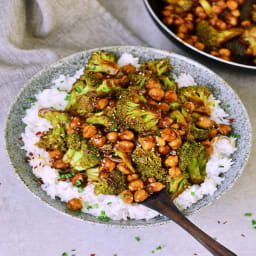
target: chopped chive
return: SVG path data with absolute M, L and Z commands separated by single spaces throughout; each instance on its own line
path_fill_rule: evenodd
M 256 225 L 256 220 L 252 219 L 254 220 L 251 221 L 252 225 Z
M 102 87 L 103 91 L 107 91 L 108 89 L 108 88 L 104 86 Z
M 112 203 L 113 202 L 108 202 L 107 205 L 111 205 Z
M 222 156 L 221 159 L 224 159 L 224 156 Z
M 152 254 L 156 253 L 154 252 L 156 251 L 152 250 Z
M 78 179 L 76 182 L 76 186 L 77 186 L 81 185 L 81 181 Z
M 37 105 L 33 103 L 32 106 L 33 106 Z
M 64 252 L 63 251 L 62 256 L 67 256 L 67 254 L 68 253 Z
M 25 124 L 24 122 L 24 126 L 27 126 L 26 122 Z
M 218 168 L 224 168 L 224 166 L 223 165 L 219 165 Z
M 213 238 L 216 242 L 217 238 L 216 237 Z
M 175 81 L 177 80 L 173 77 L 171 77 L 172 82 L 173 81 Z
M 75 69 L 78 71 L 81 69 L 79 68 Z
M 195 196 L 195 192 L 191 192 L 191 195 L 194 196 Z
M 215 104 L 212 104 L 212 107 L 215 107 Z
M 157 250 L 161 250 L 162 248 L 162 246 L 160 245 L 155 249 Z
M 248 217 L 252 216 L 252 213 L 246 213 L 243 215 L 248 216 L 250 216 Z
M 84 191 L 80 189 L 79 188 L 78 193 L 82 193 Z
M 29 108 L 27 107 L 23 107 L 24 110 L 27 110 Z
M 142 118 L 145 119 L 147 115 L 145 114 L 141 115 Z
M 101 220 L 102 220 L 106 217 L 102 216 L 98 216 L 97 218 Z
M 61 80 L 60 83 L 63 83 L 64 81 L 65 80 Z
M 96 66 L 91 66 L 90 68 L 91 70 L 95 70 L 96 68 Z
M 49 108 L 54 109 L 54 107 L 52 106 Z
M 228 104 L 225 106 L 228 108 L 231 106 Z
M 78 93 L 81 93 L 82 92 L 81 88 L 77 87 L 75 88 Z
M 117 254 L 112 255 L 115 256 L 117 256 Z
M 136 236 L 135 239 L 135 240 L 139 242 L 141 240 L 140 237 Z
M 252 227 L 255 229 L 256 229 L 256 226 Z
M 69 95 L 65 96 L 64 100 L 68 101 L 69 99 Z
M 126 195 L 124 193 L 121 198 L 122 199 L 124 199 Z
M 61 90 L 58 86 L 57 89 L 58 91 L 62 91 Z
M 98 208 L 98 204 L 94 204 L 93 206 L 94 208 Z
M 161 133 L 156 133 L 156 136 L 160 137 L 161 135 Z
M 40 90 L 41 94 L 44 90 L 42 89 Z
M 115 129 L 115 127 L 111 127 L 111 129 L 109 130 L 114 131 Z
M 101 215 L 105 215 L 105 211 L 103 209 L 101 212 Z
M 71 251 L 76 251 L 76 249 L 72 249 Z
M 93 206 L 89 205 L 85 208 L 88 210 L 92 208 L 92 207 Z
M 110 222 L 110 217 L 106 216 L 105 216 L 104 220 L 108 222 L 109 220 Z
M 73 256 L 77 256 L 74 254 L 70 255 Z

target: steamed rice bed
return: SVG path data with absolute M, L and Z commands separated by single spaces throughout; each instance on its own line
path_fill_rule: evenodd
M 39 93 L 34 97 L 38 100 L 27 110 L 23 121 L 26 125 L 22 138 L 24 143 L 23 149 L 27 151 L 27 156 L 31 159 L 29 163 L 35 176 L 43 181 L 42 188 L 51 198 L 59 197 L 61 201 L 66 202 L 73 198 L 82 198 L 83 207 L 81 211 L 97 216 L 102 215 L 102 211 L 105 210 L 105 215 L 115 220 L 128 219 L 126 218 L 137 219 L 149 219 L 159 215 L 159 213 L 141 205 L 135 203 L 131 204 L 124 203 L 122 199 L 118 196 L 106 195 L 99 194 L 97 197 L 94 193 L 94 184 L 87 185 L 82 192 L 69 181 L 59 181 L 59 175 L 57 170 L 50 167 L 50 160 L 47 152 L 34 145 L 38 142 L 41 133 L 48 130 L 51 126 L 50 122 L 38 116 L 38 111 L 43 108 L 48 108 L 52 107 L 58 110 L 64 110 L 67 103 L 66 97 L 71 89 L 73 84 L 80 76 L 83 72 L 82 68 L 72 77 L 62 75 L 53 82 L 54 86 Z M 235 138 L 229 138 L 225 136 L 218 136 L 213 146 L 213 153 L 210 157 L 207 163 L 206 170 L 207 175 L 205 181 L 199 185 L 193 185 L 187 189 L 174 200 L 179 209 L 186 209 L 206 195 L 212 195 L 217 189 L 218 184 L 222 182 L 224 178 L 220 177 L 220 174 L 228 171 L 232 164 L 232 160 L 231 156 L 235 150 Z M 211 95 L 209 98 L 212 104 L 210 118 L 217 123 L 224 123 L 228 124 L 228 115 L 220 106 L 221 102 L 217 100 Z M 118 66 L 123 66 L 130 63 L 139 69 L 139 59 L 129 54 L 123 54 L 118 61 Z M 193 78 L 188 74 L 182 74 L 175 78 L 179 87 L 195 85 Z

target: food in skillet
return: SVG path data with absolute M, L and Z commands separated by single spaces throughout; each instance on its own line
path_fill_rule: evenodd
M 58 197 L 67 202 L 67 207 L 72 210 L 83 210 L 105 219 L 150 218 L 158 214 L 153 211 L 133 202 L 144 202 L 151 194 L 166 188 L 171 197 L 182 208 L 186 208 L 206 194 L 213 193 L 222 179 L 219 174 L 228 170 L 232 163 L 229 157 L 235 150 L 235 138 L 227 137 L 232 129 L 225 118 L 227 114 L 219 107 L 219 101 L 215 100 L 206 86 L 197 86 L 191 77 L 183 74 L 175 80 L 170 74 L 171 68 L 168 58 L 152 60 L 141 64 L 130 55 L 124 54 L 116 64 L 116 58 L 112 53 L 101 51 L 92 54 L 84 70 L 77 72 L 78 79 L 60 77 L 55 88 L 45 90 L 37 96 L 37 100 L 28 111 L 24 121 L 27 125 L 23 139 L 30 163 L 36 176 L 41 178 L 42 188 L 52 197 Z M 67 89 L 71 84 L 73 88 Z
M 256 0 L 162 0 L 167 3 L 161 13 L 163 18 L 163 22 L 171 28 L 176 34 L 179 37 L 191 45 L 202 51 L 206 51 L 212 55 L 229 61 L 234 61 L 249 65 L 256 65 Z

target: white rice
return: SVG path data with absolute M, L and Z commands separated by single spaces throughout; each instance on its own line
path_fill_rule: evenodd
M 43 181 L 42 188 L 51 198 L 59 197 L 61 201 L 66 202 L 73 198 L 81 198 L 83 203 L 82 211 L 99 217 L 104 209 L 106 215 L 112 219 L 117 220 L 130 218 L 135 219 L 149 219 L 159 215 L 157 212 L 138 204 L 125 204 L 119 196 L 103 195 L 101 194 L 97 196 L 94 193 L 94 184 L 87 185 L 81 194 L 78 192 L 78 188 L 73 186 L 70 181 L 58 181 L 59 174 L 57 170 L 50 167 L 48 153 L 34 145 L 40 139 L 40 135 L 35 135 L 39 132 L 47 131 L 51 126 L 50 122 L 38 116 L 38 112 L 41 108 L 52 107 L 59 110 L 63 110 L 68 102 L 65 99 L 67 92 L 71 89 L 73 84 L 80 76 L 83 72 L 82 68 L 72 77 L 62 75 L 54 81 L 54 86 L 39 93 L 35 96 L 37 100 L 26 112 L 23 122 L 27 124 L 25 131 L 22 136 L 24 144 L 23 149 L 27 151 L 27 156 L 31 159 L 29 162 L 35 175 Z M 213 145 L 213 152 L 207 164 L 206 170 L 207 176 L 204 182 L 199 185 L 194 185 L 185 191 L 175 199 L 176 205 L 181 209 L 186 209 L 205 195 L 211 195 L 217 190 L 217 186 L 224 180 L 218 175 L 228 171 L 232 164 L 231 154 L 236 150 L 235 145 L 235 138 L 231 138 L 219 136 Z M 211 119 L 219 123 L 227 123 L 228 114 L 220 107 L 220 102 L 211 96 L 212 110 Z M 117 63 L 121 66 L 131 63 L 139 69 L 139 60 L 128 54 L 123 54 Z M 187 86 L 196 84 L 190 75 L 182 74 L 176 80 L 180 86 Z

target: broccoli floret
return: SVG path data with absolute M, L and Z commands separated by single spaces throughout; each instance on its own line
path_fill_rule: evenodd
M 176 91 L 177 89 L 177 84 L 174 80 L 167 76 L 160 76 L 159 78 L 162 83 L 165 90 L 171 90 Z
M 115 148 L 115 152 L 119 158 L 120 157 L 122 159 L 123 163 L 125 163 L 128 168 L 134 173 L 135 173 L 135 170 L 132 164 L 132 162 L 130 156 L 127 155 L 127 154 L 116 149 Z
M 42 148 L 48 151 L 59 149 L 61 151 L 66 151 L 66 147 L 65 138 L 66 134 L 65 129 L 63 126 L 58 127 L 60 128 L 54 128 L 42 133 L 38 142 L 36 145 L 40 148 Z
M 141 109 L 141 104 L 137 103 L 134 102 L 130 92 L 129 90 L 123 90 L 121 95 L 118 100 L 116 106 L 116 115 L 118 122 L 122 124 L 125 128 L 129 128 L 139 132 L 147 131 L 149 130 L 157 124 L 159 120 L 158 113 L 151 110 L 145 110 Z
M 226 30 L 220 30 L 222 31 L 217 30 L 213 27 L 207 22 L 207 21 L 203 20 L 198 23 L 196 28 L 197 34 L 198 37 L 201 42 L 205 44 L 205 46 L 209 49 L 213 49 L 220 46 L 224 43 L 237 36 L 243 33 L 243 28 L 238 28 L 240 27 L 233 28 Z
M 103 95 L 108 94 L 108 95 L 114 93 L 116 91 L 121 89 L 121 85 L 120 87 L 119 82 L 117 79 L 106 79 L 108 80 L 104 80 L 102 84 L 98 87 L 96 91 L 97 95 L 98 96 L 99 96 Z
M 132 161 L 135 165 L 135 168 L 136 172 L 140 173 L 141 176 L 144 180 L 151 177 L 155 177 L 158 181 L 164 181 L 166 176 L 166 172 L 164 168 L 162 166 L 162 161 L 160 156 L 157 152 L 147 151 L 143 150 L 142 148 L 137 146 L 133 152 L 132 153 L 131 158 L 132 156 Z
M 212 8 L 212 7 L 208 1 L 206 0 L 199 0 L 199 2 L 202 7 L 207 15 L 210 17 L 214 15 Z
M 116 125 L 114 120 L 113 120 L 103 111 L 101 112 L 95 113 L 91 115 L 91 116 L 86 119 L 86 121 L 88 124 L 99 125 L 105 126 L 107 128 L 115 128 Z
M 68 134 L 66 137 L 67 148 L 70 149 L 72 149 L 76 151 L 80 149 L 81 145 L 81 138 L 79 134 L 80 133 L 74 132 L 76 133 Z
M 204 181 L 206 175 L 206 171 L 205 171 L 208 158 L 208 154 L 204 146 L 203 145 L 192 140 L 185 142 L 178 151 L 179 159 L 179 168 L 183 171 L 188 171 L 190 176 L 190 179 L 193 184 L 199 184 Z
M 175 110 L 171 112 L 170 117 L 178 123 L 184 126 L 188 125 L 187 124 L 187 123 L 184 116 L 182 114 L 179 110 Z
M 191 185 L 189 182 L 189 175 L 186 173 L 182 173 L 181 175 L 175 178 L 170 178 L 166 184 L 166 188 L 169 193 L 170 193 L 171 197 L 172 201 L 173 200 L 180 194 L 185 190 Z
M 51 124 L 53 127 L 54 128 L 59 128 L 60 126 L 67 125 L 69 120 L 69 117 L 67 113 L 61 111 L 55 110 L 53 110 L 49 108 L 44 108 L 39 110 L 39 117 L 47 119 Z
M 130 72 L 128 75 L 128 77 L 130 81 L 133 86 L 138 86 L 139 88 L 143 88 L 147 83 L 151 76 L 151 74 L 147 72 Z
M 251 18 L 254 23 L 256 23 L 256 4 L 253 4 L 252 8 L 253 6 L 253 8 L 251 12 Z
M 251 28 L 246 29 L 242 35 L 242 41 L 248 44 L 248 48 L 246 52 L 250 55 L 255 56 L 256 58 L 256 26 L 249 27 Z
M 172 69 L 172 68 L 169 64 L 169 60 L 168 58 L 165 58 L 161 59 L 156 59 L 152 61 L 150 61 L 141 65 L 141 69 L 148 70 L 150 70 L 155 74 L 159 76 L 168 74 Z
M 79 150 L 72 149 L 68 149 L 68 150 L 65 155 L 64 154 L 63 160 L 65 163 L 69 163 L 71 166 L 77 170 L 82 171 L 100 164 L 101 156 L 99 150 L 88 141 L 84 140 L 81 142 L 81 146 Z
M 93 168 L 91 168 L 86 170 L 86 174 L 88 178 L 89 179 L 93 181 L 99 181 L 99 176 L 98 178 L 99 172 L 99 168 L 97 167 Z
M 208 98 L 211 93 L 206 86 L 189 86 L 187 87 L 183 87 L 178 90 L 178 94 L 179 102 L 184 103 L 189 101 L 194 103 L 195 107 L 194 111 L 196 112 L 203 113 L 207 115 L 210 115 L 210 103 L 208 102 Z
M 194 1 L 195 0 L 164 0 L 168 3 L 172 5 L 175 5 L 175 13 L 179 14 L 183 14 L 182 13 L 190 11 L 193 5 Z
M 203 129 L 196 127 L 196 126 L 193 122 L 192 126 L 191 133 L 194 138 L 195 139 L 200 140 L 204 140 L 208 138 L 210 134 L 211 130 L 210 128 L 204 129 Z
M 119 170 L 114 170 L 109 174 L 108 178 L 102 179 L 99 182 L 95 183 L 95 193 L 96 195 L 100 194 L 111 195 L 117 195 L 119 194 L 126 189 L 127 185 L 126 186 L 125 175 L 118 171 Z
M 102 51 L 98 51 L 100 52 L 95 52 L 93 53 L 88 61 L 88 64 L 86 65 L 86 69 L 91 71 L 94 72 L 99 72 L 106 73 L 111 75 L 115 75 L 119 72 L 120 68 L 116 63 L 115 60 L 115 56 L 113 53 Z

